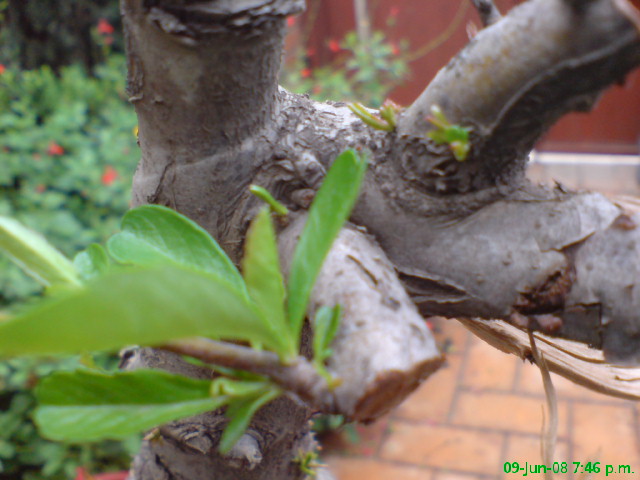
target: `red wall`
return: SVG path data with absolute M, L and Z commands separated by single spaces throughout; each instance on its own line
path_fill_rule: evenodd
M 410 64 L 412 74 L 407 83 L 394 90 L 390 96 L 398 103 L 407 104 L 412 102 L 441 67 L 468 42 L 466 27 L 471 22 L 479 24 L 478 16 L 467 0 L 369 0 L 374 26 L 385 31 L 389 38 L 394 41 L 409 39 L 411 54 L 424 52 Z M 605 93 L 596 108 L 590 114 L 571 114 L 562 119 L 543 139 L 538 148 L 546 150 L 638 154 L 640 150 L 640 71 L 636 70 L 627 80 L 624 86 L 616 86 Z M 309 42 L 316 52 L 315 61 L 320 63 L 330 61 L 332 53 L 326 48 L 329 40 L 342 38 L 347 31 L 354 29 L 353 1 L 347 0 L 309 0 L 308 12 L 301 18 L 301 28 L 312 27 Z M 505 12 L 522 0 L 496 0 L 496 4 Z M 424 53 L 426 46 L 439 39 L 437 46 Z M 391 26 L 387 25 L 390 15 L 397 12 Z

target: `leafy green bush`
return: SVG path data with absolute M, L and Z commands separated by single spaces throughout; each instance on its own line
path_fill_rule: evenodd
M 79 367 L 76 357 L 55 361 L 43 359 L 13 359 L 0 364 L 0 480 L 20 478 L 24 480 L 68 480 L 75 477 L 76 468 L 81 466 L 92 472 L 100 472 L 110 470 L 126 470 L 140 443 L 138 436 L 132 436 L 123 442 L 112 441 L 78 445 L 52 442 L 41 438 L 31 417 L 37 401 L 29 390 L 42 378 L 49 375 L 52 371 L 62 369 L 69 370 Z M 105 366 L 113 363 L 113 357 L 101 356 L 98 362 Z
M 107 63 L 97 68 L 95 78 L 88 77 L 80 66 L 65 67 L 58 78 L 47 66 L 31 71 L 5 70 L 0 79 L 0 215 L 11 216 L 43 234 L 69 256 L 93 242 L 101 242 L 118 229 L 119 219 L 128 208 L 131 178 L 139 155 L 133 130 L 136 124 L 135 114 L 124 93 L 125 66 L 123 56 L 112 56 Z M 38 285 L 21 273 L 5 259 L 0 259 L 0 306 L 22 300 L 39 291 Z
M 6 68 L 0 76 L 0 214 L 13 217 L 41 232 L 67 254 L 72 255 L 93 242 L 103 241 L 118 229 L 120 219 L 128 207 L 131 177 L 139 155 L 133 130 L 136 124 L 135 114 L 124 93 L 125 64 L 123 56 L 112 56 L 107 63 L 96 68 L 95 77 L 88 77 L 81 66 L 64 67 L 57 77 L 48 66 L 30 72 Z M 92 471 L 104 471 L 109 464 L 112 468 L 127 468 L 137 437 L 126 443 L 110 442 L 80 446 L 74 446 L 50 442 L 39 437 L 30 418 L 35 400 L 28 389 L 54 369 L 77 367 L 77 359 L 17 359 L 0 364 L 0 479 L 16 478 L 61 480 L 71 478 L 76 467 L 81 465 Z M 21 272 L 3 256 L 0 260 L 0 310 L 40 292 L 41 286 Z
M 359 102 L 372 107 L 380 107 L 391 90 L 405 80 L 410 73 L 405 54 L 408 46 L 404 41 L 397 45 L 389 41 L 381 31 L 374 31 L 368 45 L 361 45 L 355 32 L 349 32 L 341 42 L 329 41 L 329 49 L 337 55 L 335 63 L 312 69 L 307 67 L 308 53 L 304 48 L 300 48 L 295 52 L 294 61 L 284 67 L 281 81 L 284 86 L 294 93 L 307 93 L 313 98 L 320 101 L 335 100 Z

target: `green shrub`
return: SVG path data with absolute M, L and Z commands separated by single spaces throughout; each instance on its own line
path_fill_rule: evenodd
M 125 64 L 122 56 L 112 56 L 107 63 L 97 68 L 95 78 L 88 77 L 79 65 L 62 68 L 59 78 L 47 66 L 30 72 L 6 69 L 0 78 L 0 214 L 13 217 L 43 234 L 69 256 L 93 243 L 102 241 L 117 230 L 119 219 L 128 208 L 131 178 L 139 155 L 133 130 L 136 124 L 135 114 L 124 93 Z M 39 287 L 5 259 L 0 259 L 0 306 L 20 301 L 39 291 Z
M 63 67 L 58 77 L 48 67 L 22 72 L 7 67 L 0 76 L 0 215 L 10 216 L 41 232 L 69 256 L 93 242 L 101 242 L 118 230 L 120 219 L 128 208 L 131 178 L 139 155 L 134 129 L 137 121 L 134 112 L 125 95 L 125 64 L 123 56 L 112 56 L 106 63 L 96 68 L 94 77 L 88 77 L 81 66 Z M 139 439 L 133 438 L 127 442 L 106 442 L 77 446 L 50 442 L 39 437 L 30 417 L 35 403 L 29 388 L 54 369 L 77 366 L 77 359 L 17 359 L 0 364 L 0 480 L 10 478 L 64 480 L 73 478 L 77 465 L 96 472 L 112 469 L 126 469 Z M 0 310 L 39 293 L 40 287 L 5 258 L 0 257 Z M 113 357 L 103 361 L 113 364 Z
M 301 47 L 295 52 L 294 60 L 285 66 L 281 79 L 282 85 L 294 93 L 307 93 L 313 98 L 320 101 L 330 100 L 359 102 L 372 107 L 380 107 L 392 89 L 406 80 L 409 74 L 409 69 L 406 57 L 407 43 L 401 42 L 397 45 L 389 41 L 381 31 L 375 31 L 372 35 L 369 44 L 365 46 L 360 43 L 355 32 L 349 32 L 341 42 L 330 40 L 328 48 L 336 55 L 336 60 L 331 64 L 312 69 L 307 66 L 309 60 L 307 51 Z
M 78 362 L 75 357 L 56 361 L 30 358 L 32 359 L 14 359 L 0 363 L 0 479 L 48 480 L 70 480 L 74 478 L 77 467 L 81 466 L 92 472 L 103 472 L 109 470 L 126 470 L 140 443 L 138 436 L 134 436 L 124 442 L 113 441 L 76 445 L 48 441 L 40 437 L 31 418 L 36 402 L 30 390 L 38 380 L 55 370 L 77 368 Z M 98 360 L 103 366 L 113 365 L 114 361 L 112 357 L 103 356 Z

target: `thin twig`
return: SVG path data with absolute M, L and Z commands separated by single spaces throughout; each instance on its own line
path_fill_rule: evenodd
M 543 429 L 541 442 L 541 446 L 543 463 L 548 467 L 545 471 L 545 480 L 553 480 L 553 472 L 551 468 L 554 458 L 557 439 L 558 421 L 558 415 L 557 398 L 548 367 L 542 354 L 537 348 L 533 334 L 530 330 L 528 333 L 533 357 L 540 370 L 543 382 L 547 404 L 548 418 L 543 418 Z
M 447 26 L 444 31 L 435 38 L 408 55 L 406 60 L 409 62 L 415 61 L 425 56 L 430 53 L 450 39 L 462 23 L 465 18 L 467 11 L 470 7 L 469 3 L 465 0 L 461 0 L 461 2 L 452 21 Z
M 283 364 L 278 356 L 272 352 L 255 350 L 249 347 L 202 338 L 193 338 L 184 340 L 174 341 L 160 347 L 160 349 L 192 357 L 210 364 L 261 374 L 267 376 L 284 389 L 300 398 L 307 403 L 330 413 L 336 413 L 336 402 L 333 394 L 325 378 L 320 375 L 312 364 L 303 357 L 298 357 L 290 363 Z
M 471 0 L 473 4 L 477 10 L 480 16 L 483 26 L 486 27 L 496 22 L 502 18 L 502 15 L 493 1 L 494 0 Z

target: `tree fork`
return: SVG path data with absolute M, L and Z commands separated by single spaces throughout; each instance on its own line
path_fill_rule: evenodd
M 396 132 L 381 132 L 364 125 L 343 103 L 316 103 L 276 87 L 285 17 L 302 9 L 302 0 L 207 1 L 122 0 L 129 66 L 129 93 L 139 115 L 142 160 L 134 181 L 134 202 L 167 204 L 192 218 L 213 234 L 236 262 L 240 258 L 243 236 L 258 204 L 246 191 L 251 182 L 267 188 L 292 210 L 292 224 L 305 210 L 332 160 L 347 147 L 370 151 L 369 170 L 352 220 L 375 237 L 424 316 L 503 318 L 522 329 L 540 329 L 602 347 L 608 359 L 640 362 L 640 323 L 635 312 L 640 311 L 638 214 L 629 213 L 600 195 L 531 186 L 524 177 L 527 153 L 539 136 L 566 111 L 589 108 L 602 90 L 640 64 L 640 14 L 625 0 L 530 0 L 485 28 L 432 82 L 418 100 L 402 114 Z M 285 398 L 262 408 L 233 458 L 220 457 L 214 448 L 225 419 L 216 412 L 159 429 L 159 437 L 148 437 L 134 467 L 134 478 L 209 478 L 213 470 L 217 479 L 299 479 L 302 475 L 293 462 L 297 449 L 312 450 L 308 423 L 312 410 L 300 402 Z M 442 109 L 450 122 L 472 128 L 470 157 L 462 163 L 455 159 L 447 145 L 437 145 L 425 135 L 431 126 L 426 117 L 434 103 Z M 135 364 L 181 370 L 171 353 L 145 350 L 134 356 Z M 336 337 L 337 356 L 364 355 L 346 329 Z M 415 387 L 430 369 L 415 369 L 406 361 L 407 383 Z M 507 342 L 497 329 L 475 329 L 498 348 Z M 335 298 L 330 279 L 317 301 Z M 376 407 L 392 405 L 396 399 L 374 396 Z M 408 334 L 391 340 L 391 350 L 407 341 Z M 555 369 L 570 377 L 566 364 Z M 398 400 L 411 390 L 399 388 Z

